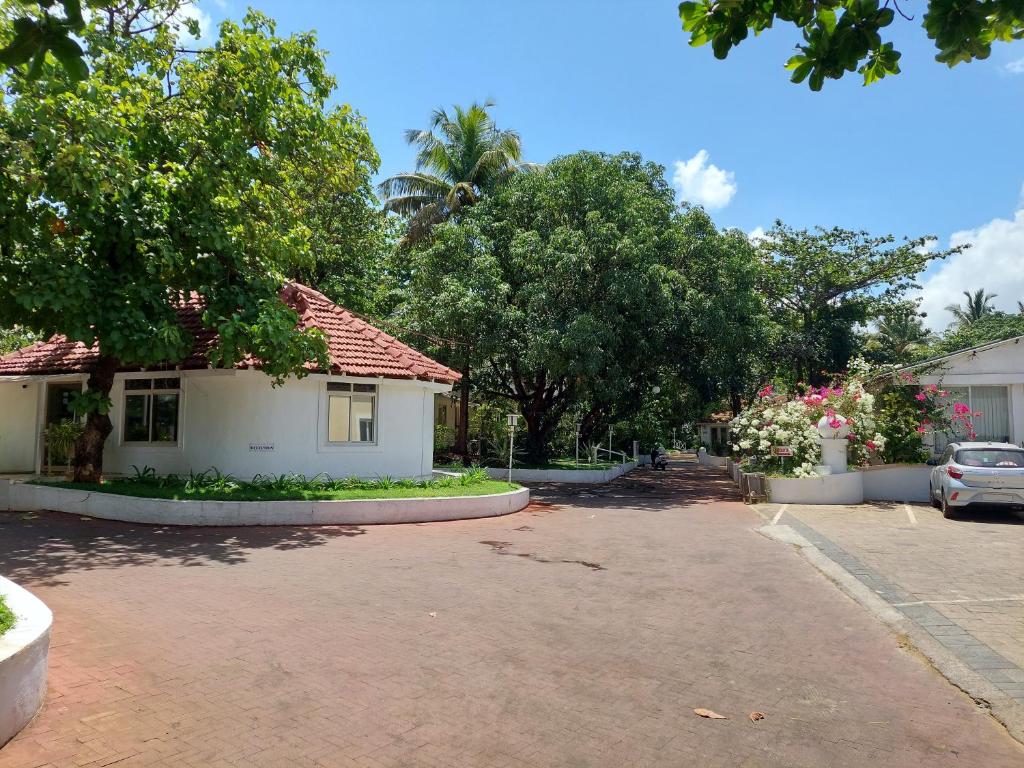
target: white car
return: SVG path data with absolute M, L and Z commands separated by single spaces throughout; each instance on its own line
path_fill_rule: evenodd
M 1024 449 L 1014 444 L 989 442 L 960 442 L 949 444 L 939 459 L 930 461 L 934 466 L 930 478 L 930 490 L 933 505 L 941 509 L 945 518 L 955 519 L 958 511 L 970 504 L 1001 505 L 1024 505 Z

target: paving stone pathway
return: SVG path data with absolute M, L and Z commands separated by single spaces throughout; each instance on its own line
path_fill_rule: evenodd
M 487 768 L 577 766 L 778 766 L 810 768 L 857 766 L 1023 766 L 1024 750 L 1000 726 L 791 550 L 756 533 L 762 518 L 739 502 L 730 483 L 719 473 L 690 465 L 661 473 L 639 470 L 604 489 L 545 488 L 531 509 L 503 518 L 408 526 L 241 529 L 154 528 L 55 515 L 0 515 L 0 571 L 34 591 L 55 610 L 49 701 L 35 721 L 0 753 L 0 768 L 95 766 L 450 766 Z M 693 708 L 713 709 L 728 720 L 699 719 Z

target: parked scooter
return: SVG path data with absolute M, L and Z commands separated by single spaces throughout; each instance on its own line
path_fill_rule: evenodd
M 652 451 L 651 458 L 651 466 L 653 470 L 658 470 L 667 471 L 667 455 L 660 447 L 654 451 Z

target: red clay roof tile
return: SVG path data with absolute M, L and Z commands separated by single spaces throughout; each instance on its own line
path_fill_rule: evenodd
M 299 283 L 288 283 L 282 291 L 281 298 L 299 314 L 302 327 L 308 329 L 318 328 L 326 334 L 331 373 L 357 376 L 430 380 L 453 383 L 460 378 L 459 374 L 404 344 L 330 301 L 322 294 Z M 0 376 L 50 375 L 88 372 L 98 357 L 98 349 L 57 336 L 47 340 L 0 357 Z M 178 312 L 180 322 L 194 337 L 193 349 L 181 368 L 207 368 L 206 353 L 216 341 L 216 333 L 201 324 L 202 300 L 194 294 L 180 305 Z M 257 360 L 248 359 L 236 367 L 260 367 Z

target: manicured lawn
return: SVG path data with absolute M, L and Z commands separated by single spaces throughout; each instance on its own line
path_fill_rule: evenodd
M 310 501 L 424 498 L 476 496 L 501 493 L 517 489 L 518 485 L 499 481 L 485 480 L 465 485 L 425 485 L 364 488 L 339 490 L 300 488 L 279 489 L 259 488 L 244 484 L 231 488 L 202 488 L 187 490 L 181 485 L 170 485 L 160 486 L 156 484 L 111 480 L 99 484 L 77 483 L 51 483 L 58 487 L 148 498 L 215 501 L 273 501 L 306 500 Z
M 0 595 L 0 637 L 15 625 L 16 621 L 16 618 L 12 611 L 8 608 L 4 596 Z

